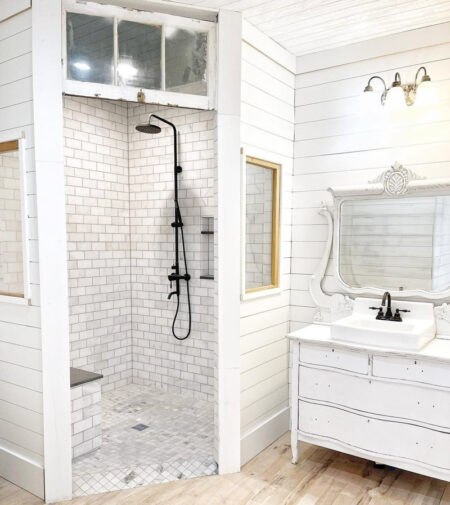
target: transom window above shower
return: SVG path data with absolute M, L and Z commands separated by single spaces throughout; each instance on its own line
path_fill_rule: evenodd
M 214 109 L 215 22 L 151 12 L 133 10 L 90 2 L 80 3 L 75 0 L 66 0 L 64 16 L 64 91 L 69 94 L 165 104 L 208 109 Z

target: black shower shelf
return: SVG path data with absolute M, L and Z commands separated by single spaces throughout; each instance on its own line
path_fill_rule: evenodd
M 200 279 L 214 280 L 214 276 L 212 275 L 200 275 Z
M 203 235 L 213 235 L 214 233 L 214 231 L 204 230 L 202 230 L 201 233 Z

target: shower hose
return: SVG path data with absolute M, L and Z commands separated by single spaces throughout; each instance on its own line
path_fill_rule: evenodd
M 175 326 L 178 317 L 180 306 L 180 293 L 177 294 L 177 306 L 172 325 L 172 334 L 177 340 L 182 341 L 188 338 L 191 332 L 192 321 L 191 308 L 190 294 L 189 283 L 189 279 L 186 279 L 187 298 L 188 304 L 188 330 L 186 335 L 181 337 L 176 335 Z M 184 265 L 186 274 L 188 273 L 185 247 L 185 242 L 184 235 L 183 226 L 180 226 L 183 254 Z M 176 201 L 175 206 L 178 219 L 180 223 L 182 222 L 181 217 L 181 213 L 179 207 L 178 201 Z

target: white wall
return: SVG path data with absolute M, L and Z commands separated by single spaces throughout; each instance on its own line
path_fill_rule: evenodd
M 26 153 L 29 214 L 28 219 L 32 302 L 29 306 L 0 303 L 0 475 L 43 497 L 43 416 L 40 305 L 38 269 L 37 225 L 36 220 L 33 121 L 31 41 L 31 9 L 0 22 L 0 133 L 4 134 L 15 129 L 21 129 L 25 134 L 27 145 Z
M 288 343 L 286 337 L 289 330 L 290 267 L 291 213 L 291 177 L 293 165 L 294 103 L 294 60 L 292 56 L 249 24 L 243 23 L 242 63 L 241 138 L 245 154 L 282 165 L 281 182 L 282 193 L 281 206 L 281 293 L 241 303 L 241 462 L 245 463 L 288 429 Z
M 292 278 L 292 324 L 293 330 L 311 322 L 316 309 L 308 291 L 308 282 L 322 255 L 327 232 L 326 221 L 317 213 L 321 201 L 332 202 L 326 190 L 328 186 L 364 184 L 373 179 L 397 161 L 418 174 L 430 178 L 450 175 L 450 109 L 449 105 L 450 63 L 450 23 L 425 28 L 350 46 L 344 50 L 337 49 L 297 59 L 295 129 L 295 159 L 293 183 Z M 395 72 L 400 70 L 403 82 L 412 82 L 419 65 L 425 65 L 439 92 L 439 106 L 424 112 L 412 107 L 402 116 L 393 119 L 385 116 L 363 115 L 360 106 L 360 98 L 369 77 L 377 73 L 391 83 Z M 332 268 L 330 264 L 324 288 L 333 289 Z

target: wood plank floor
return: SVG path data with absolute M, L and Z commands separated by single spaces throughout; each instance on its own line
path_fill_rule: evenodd
M 63 505 L 83 505 L 450 505 L 450 483 L 390 468 L 375 468 L 373 464 L 364 460 L 314 446 L 303 445 L 299 465 L 291 465 L 289 439 L 287 433 L 244 467 L 241 473 L 224 476 L 207 477 L 75 499 Z M 41 501 L 0 478 L 0 505 L 40 505 Z

